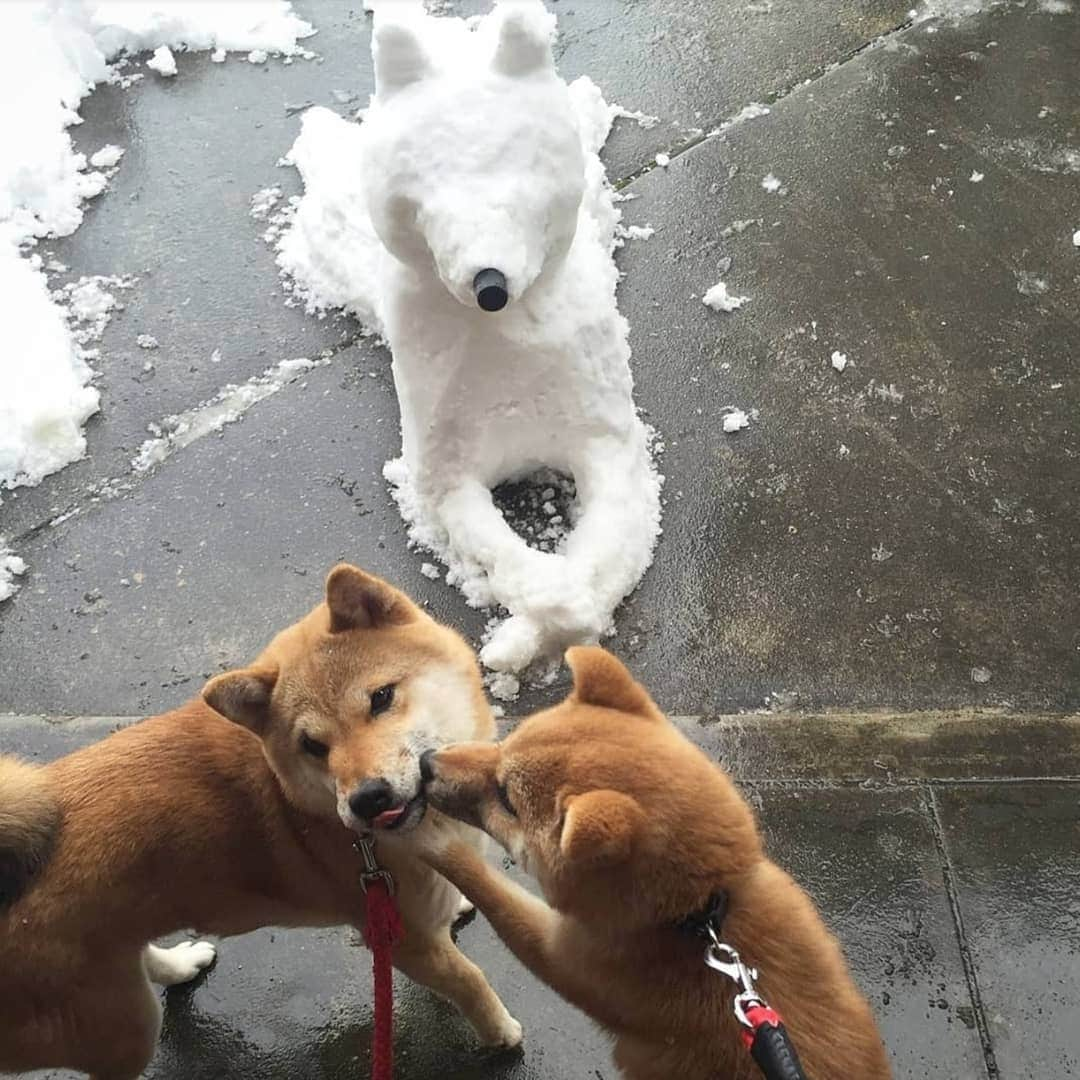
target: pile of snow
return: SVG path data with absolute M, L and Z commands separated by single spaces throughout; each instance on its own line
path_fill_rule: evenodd
M 167 46 L 161 46 L 155 50 L 150 60 L 145 63 L 147 67 L 165 77 L 175 77 L 178 71 L 174 54 Z
M 0 4 L 0 32 L 10 46 L 0 67 L 0 263 L 0 316 L 5 332 L 5 348 L 0 354 L 0 488 L 34 483 L 85 453 L 82 425 L 98 408 L 98 392 L 89 385 L 93 373 L 86 353 L 50 294 L 44 266 L 29 250 L 40 238 L 66 236 L 81 224 L 84 201 L 101 193 L 108 179 L 103 171 L 118 166 L 123 148 L 104 146 L 90 158 L 75 152 L 67 128 L 80 122 L 77 108 L 98 82 L 119 79 L 108 63 L 124 50 L 135 51 L 169 45 L 191 49 L 218 46 L 231 49 L 260 47 L 287 54 L 298 52 L 297 40 L 314 32 L 281 0 L 249 0 L 213 3 L 143 0 L 95 4 L 78 0 Z M 107 303 L 102 294 L 89 289 L 58 298 L 74 302 L 78 318 L 88 319 L 94 303 Z M 107 307 L 93 315 L 96 322 L 107 315 Z
M 720 281 L 706 291 L 702 299 L 703 303 L 715 311 L 730 313 L 740 308 L 750 301 L 750 297 L 730 295 L 725 282 Z
M 723 417 L 722 424 L 723 431 L 728 434 L 734 433 L 744 429 L 749 426 L 751 419 L 750 415 L 743 410 L 739 409 L 732 409 Z
M 18 587 L 13 578 L 23 575 L 27 568 L 25 562 L 6 547 L 2 537 L 0 537 L 0 603 L 8 599 L 16 592 Z
M 556 21 L 538 0 L 504 1 L 482 19 L 432 18 L 411 4 L 378 3 L 373 38 L 377 90 L 360 126 L 322 108 L 309 109 L 287 160 L 300 170 L 306 190 L 279 242 L 279 264 L 311 311 L 344 307 L 390 344 L 402 419 L 402 456 L 385 468 L 413 543 L 435 554 L 447 567 L 446 577 L 474 606 L 504 608 L 511 616 L 495 626 L 481 653 L 486 664 L 506 675 L 573 641 L 595 640 L 611 630 L 614 609 L 647 570 L 659 529 L 659 477 L 651 461 L 650 434 L 633 407 L 627 325 L 616 306 L 617 271 L 612 258 L 621 216 L 598 154 L 620 109 L 609 105 L 588 77 L 567 86 L 555 71 L 551 50 Z M 549 552 L 530 545 L 511 526 L 492 500 L 491 488 L 533 474 L 544 466 L 575 479 L 577 497 L 570 528 Z M 473 280 L 487 267 L 505 275 L 505 308 L 481 311 Z M 273 221 L 274 194 L 260 192 L 252 211 Z M 492 693 L 512 697 L 518 681 L 506 677 L 491 685 Z
M 6 338 L 0 356 L 0 489 L 33 484 L 85 454 L 84 423 L 99 408 L 99 393 L 91 386 L 93 353 L 84 346 L 99 335 L 115 305 L 113 296 L 100 285 L 120 279 L 85 279 L 51 294 L 46 272 L 65 268 L 45 265 L 32 249 L 41 238 L 67 236 L 81 225 L 84 202 L 102 192 L 125 151 L 107 144 L 89 157 L 75 151 L 67 128 L 82 121 L 77 113 L 81 100 L 102 81 L 126 82 L 110 64 L 120 53 L 156 49 L 151 65 L 164 74 L 176 74 L 170 46 L 188 49 L 266 49 L 289 56 L 301 52 L 296 41 L 315 32 L 282 0 L 126 0 L 110 3 L 73 0 L 0 4 L 0 34 L 8 45 L 0 72 L 0 315 Z M 0 600 L 12 593 L 10 556 L 0 554 Z

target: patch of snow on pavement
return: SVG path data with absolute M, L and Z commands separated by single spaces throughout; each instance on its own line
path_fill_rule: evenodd
M 125 153 L 124 149 L 112 144 L 107 144 L 92 155 L 89 160 L 92 167 L 99 169 L 107 169 L 115 167 Z
M 171 50 L 166 46 L 161 46 L 155 50 L 151 58 L 146 63 L 147 67 L 164 77 L 174 77 L 177 73 L 177 67 L 175 58 Z
M 771 110 L 763 104 L 757 102 L 753 102 L 743 107 L 737 114 L 722 122 L 717 128 L 710 131 L 707 137 L 713 138 L 746 121 L 769 115 Z
M 740 409 L 735 409 L 724 416 L 722 423 L 723 431 L 728 434 L 735 433 L 748 427 L 751 421 L 750 415 Z
M 749 302 L 751 298 L 744 296 L 734 296 L 729 293 L 726 283 L 720 281 L 709 289 L 702 298 L 702 302 L 714 311 L 730 313 L 740 308 L 745 304 Z
M 775 193 L 779 191 L 782 186 L 782 181 L 770 172 L 761 180 L 761 185 L 764 190 L 770 193 Z
M 18 591 L 19 585 L 14 581 L 15 577 L 22 576 L 27 568 L 25 561 L 16 555 L 6 546 L 3 537 L 0 537 L 0 603 L 9 599 Z
M 1075 247 L 1080 248 L 1080 229 L 1074 232 L 1072 240 Z
M 520 684 L 518 679 L 512 674 L 505 672 L 496 672 L 486 676 L 485 683 L 491 696 L 501 701 L 511 702 L 516 700 L 520 691 Z
M 89 159 L 75 150 L 67 128 L 80 122 L 79 103 L 100 81 L 126 82 L 108 63 L 122 52 L 150 51 L 164 45 L 188 48 L 263 48 L 291 55 L 298 51 L 297 39 L 314 32 L 283 0 L 217 0 L 212 4 L 187 0 L 126 0 L 104 3 L 58 0 L 52 3 L 0 3 L 0 33 L 8 47 L 0 71 L 0 261 L 0 320 L 6 335 L 0 357 L 0 489 L 34 484 L 86 453 L 82 427 L 99 406 L 99 392 L 91 386 L 93 356 L 81 347 L 109 317 L 108 293 L 84 282 L 51 294 L 45 271 L 61 272 L 29 251 L 41 238 L 68 236 L 81 225 L 84 201 L 102 193 L 107 183 L 106 170 L 117 167 L 122 149 L 104 146 Z M 73 327 L 69 327 L 61 304 L 73 304 Z
M 634 120 L 642 128 L 647 130 L 654 127 L 660 123 L 660 117 L 647 114 L 641 111 L 630 111 L 618 105 L 612 105 L 613 117 Z
M 656 164 L 662 168 L 666 168 L 670 165 L 671 159 L 669 155 L 665 153 L 658 153 L 655 157 Z
M 190 410 L 166 418 L 153 433 L 154 437 L 145 441 L 132 461 L 135 473 L 143 473 L 160 464 L 174 452 L 240 419 L 249 408 L 277 392 L 314 368 L 325 365 L 330 358 L 324 355 L 318 359 L 298 358 L 281 361 L 261 374 L 239 385 L 231 384 L 225 387 L 212 399 Z
M 848 359 L 847 355 L 839 351 L 834 351 L 831 356 L 831 366 L 838 372 L 843 372 L 846 368 L 848 364 Z
M 634 225 L 624 226 L 620 224 L 616 227 L 616 235 L 619 240 L 649 240 L 655 233 L 655 228 L 650 225 L 642 226 Z

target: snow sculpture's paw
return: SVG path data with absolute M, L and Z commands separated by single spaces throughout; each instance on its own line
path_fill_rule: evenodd
M 539 655 L 543 639 L 539 627 L 530 617 L 518 615 L 507 619 L 498 626 L 480 652 L 481 662 L 487 667 L 496 671 L 512 672 L 521 671 Z

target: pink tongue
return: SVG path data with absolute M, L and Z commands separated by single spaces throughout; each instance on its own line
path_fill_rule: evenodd
M 406 807 L 402 806 L 397 808 L 382 812 L 378 816 L 374 818 L 373 823 L 375 827 L 388 827 L 398 820 L 405 812 Z

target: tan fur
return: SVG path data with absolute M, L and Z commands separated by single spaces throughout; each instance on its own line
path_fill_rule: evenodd
M 703 965 L 704 943 L 676 924 L 722 889 L 730 896 L 722 936 L 760 971 L 759 990 L 782 1015 L 810 1080 L 887 1080 L 891 1069 L 869 1006 L 854 985 L 838 945 L 799 886 L 765 856 L 752 812 L 725 774 L 671 725 L 620 663 L 600 648 L 576 648 L 567 653 L 576 685 L 565 703 L 527 719 L 499 745 L 473 744 L 447 748 L 428 758 L 430 803 L 486 830 L 537 878 L 550 907 L 501 876 L 476 853 L 448 837 L 426 839 L 423 855 L 473 901 L 524 965 L 614 1034 L 616 1065 L 631 1080 L 747 1080 L 760 1074 L 743 1046 L 732 1010 L 732 983 Z M 503 808 L 499 786 L 503 784 L 515 814 Z
M 18 898 L 50 855 L 60 821 L 60 809 L 48 790 L 41 770 L 11 758 L 0 758 L 0 911 Z
M 233 723 L 200 700 L 132 726 L 37 771 L 4 760 L 0 765 L 0 848 L 41 853 L 56 811 L 64 815 L 50 858 L 20 898 L 0 914 L 0 1072 L 66 1065 L 108 1080 L 137 1077 L 153 1054 L 161 1023 L 160 1005 L 147 977 L 167 983 L 192 977 L 213 955 L 208 945 L 180 951 L 147 947 L 154 938 L 188 927 L 228 936 L 268 925 L 301 926 L 362 925 L 363 900 L 353 833 L 343 825 L 338 803 L 358 781 L 390 771 L 398 784 L 419 787 L 418 750 L 461 734 L 486 740 L 494 731 L 473 654 L 456 634 L 432 621 L 399 592 L 349 566 L 332 573 L 330 600 L 278 636 L 249 669 L 212 679 L 205 694 L 239 722 Z M 478 834 L 432 811 L 391 846 L 376 832 L 377 858 L 395 875 L 406 935 L 394 958 L 398 969 L 456 1002 L 487 1044 L 512 1045 L 521 1032 L 477 969 L 451 942 L 448 929 L 460 908 L 461 894 L 411 853 L 416 838 L 446 836 L 467 847 Z M 387 683 L 396 685 L 393 708 L 372 718 L 368 694 Z M 331 746 L 327 758 L 316 760 L 299 747 L 300 730 L 315 732 Z M 370 977 L 358 957 L 357 980 Z

